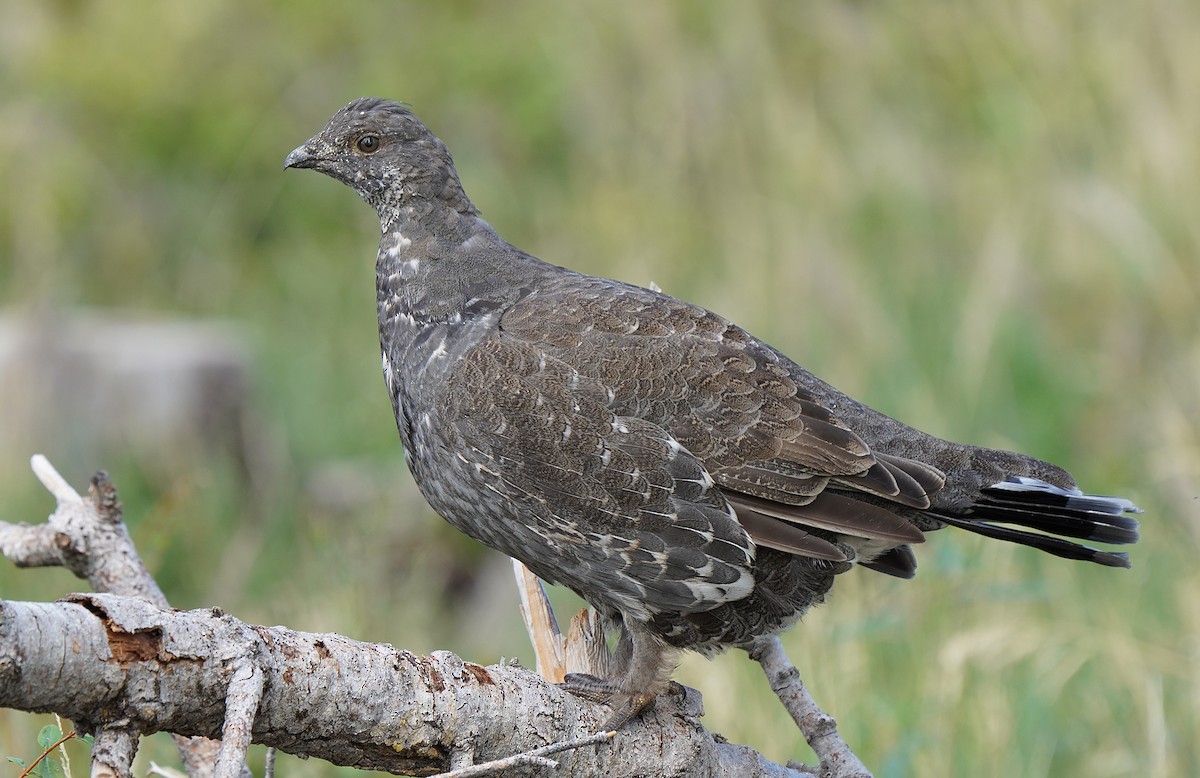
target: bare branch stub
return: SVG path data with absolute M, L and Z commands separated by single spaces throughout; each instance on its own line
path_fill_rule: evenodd
M 264 684 L 264 672 L 258 662 L 257 641 L 247 644 L 247 653 L 234 664 L 234 672 L 228 688 L 225 704 L 225 719 L 222 729 L 221 746 L 214 770 L 214 778 L 238 778 L 242 773 L 247 751 L 251 743 L 253 726 L 262 697 Z
M 548 681 L 560 683 L 566 673 L 564 641 L 552 608 L 540 580 L 519 560 L 513 558 L 512 562 L 520 600 L 520 611 L 535 654 L 535 660 L 539 674 Z
M 138 740 L 137 733 L 125 728 L 115 727 L 100 728 L 96 733 L 91 751 L 92 763 L 91 778 L 131 778 L 131 770 L 133 759 L 136 754 Z
M 96 510 L 99 520 L 108 524 L 118 524 L 123 522 L 123 506 L 118 497 L 117 492 L 106 471 L 100 470 L 93 476 L 89 493 Z

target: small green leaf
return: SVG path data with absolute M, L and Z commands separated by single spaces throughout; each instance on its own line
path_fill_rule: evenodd
M 17 757 L 11 756 L 6 757 L 7 760 L 16 764 L 21 767 L 24 767 L 26 763 L 23 759 Z
M 59 740 L 63 734 L 60 728 L 56 725 L 47 725 L 40 730 L 37 736 L 37 740 L 39 744 L 43 749 L 48 748 Z
M 82 740 L 89 746 L 89 748 L 93 745 L 94 741 L 94 736 L 90 734 L 82 736 Z
M 59 759 L 48 755 L 38 766 L 38 770 L 42 778 L 66 778 L 64 769 Z

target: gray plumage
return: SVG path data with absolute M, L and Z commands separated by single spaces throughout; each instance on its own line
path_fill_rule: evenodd
M 377 99 L 359 99 L 337 113 L 323 130 L 288 156 L 286 167 L 313 168 L 353 187 L 380 214 L 382 233 L 376 268 L 382 366 L 411 472 L 431 507 L 464 533 L 525 563 L 540 577 L 576 590 L 625 636 L 620 669 L 610 684 L 617 710 L 610 724 L 622 724 L 666 686 L 675 647 L 711 653 L 780 632 L 823 598 L 837 575 L 859 565 L 906 578 L 915 572 L 911 546 L 946 524 L 1102 565 L 1129 566 L 1126 555 L 1093 549 L 1070 539 L 1129 544 L 1137 540 L 1136 508 L 1126 500 L 1082 494 L 1062 468 L 1020 454 L 958 444 L 926 435 L 849 398 L 721 316 L 662 293 L 549 265 L 509 245 L 482 219 L 462 188 L 447 148 L 406 107 Z

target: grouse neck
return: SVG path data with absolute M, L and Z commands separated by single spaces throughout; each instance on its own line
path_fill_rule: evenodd
M 382 234 L 398 233 L 413 242 L 429 238 L 448 245 L 460 244 L 481 230 L 491 231 L 489 226 L 479 218 L 479 212 L 460 190 L 456 190 L 460 198 L 433 197 L 429 198 L 395 195 L 378 210 Z
M 445 207 L 436 209 L 413 206 L 401 210 L 382 235 L 377 260 L 377 281 L 381 322 L 399 315 L 409 320 L 411 326 L 467 320 L 510 304 L 520 295 L 522 268 L 530 259 L 498 237 L 489 224 L 473 213 L 462 213 Z

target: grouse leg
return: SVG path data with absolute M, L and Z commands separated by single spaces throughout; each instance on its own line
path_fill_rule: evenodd
M 612 679 L 601 679 L 591 675 L 574 673 L 567 675 L 562 685 L 568 691 L 587 700 L 608 705 L 614 710 L 602 727 L 602 731 L 613 731 L 622 727 L 650 706 L 659 695 L 668 690 L 670 675 L 675 666 L 678 650 L 667 645 L 639 625 L 623 626 L 621 640 L 614 661 L 617 670 Z

